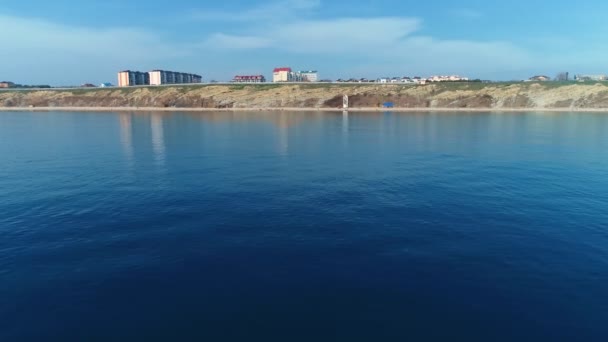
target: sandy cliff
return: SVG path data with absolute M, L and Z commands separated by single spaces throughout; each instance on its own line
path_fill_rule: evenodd
M 255 109 L 272 108 L 341 108 L 343 95 L 349 95 L 351 108 L 372 108 L 381 107 L 383 102 L 393 102 L 396 108 L 517 109 L 521 108 L 542 109 L 587 109 L 608 108 L 608 85 L 603 84 L 545 83 L 484 84 L 478 83 L 447 83 L 421 86 L 364 84 L 358 85 L 319 84 L 301 85 L 286 84 L 246 85 L 199 85 L 160 87 L 24 91 L 0 91 L 0 108 L 31 107 L 147 107 L 170 108 L 251 108 Z

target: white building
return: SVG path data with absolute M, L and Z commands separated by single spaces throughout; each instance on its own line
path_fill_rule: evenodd
M 294 72 L 291 68 L 287 67 L 280 67 L 273 70 L 273 82 L 277 83 L 278 82 L 318 82 L 319 79 L 318 72 L 313 70 L 309 71 L 302 71 Z
M 318 82 L 319 78 L 318 73 L 315 69 L 315 71 L 310 70 L 312 71 L 300 71 L 299 74 L 303 81 L 308 82 Z
M 469 78 L 456 75 L 443 75 L 439 76 L 432 76 L 427 79 L 427 81 L 432 82 L 452 82 L 465 81 L 469 81 Z
M 273 82 L 277 83 L 278 82 L 291 82 L 293 78 L 293 73 L 291 68 L 287 67 L 281 67 L 279 68 L 275 68 L 273 71 Z
M 601 74 L 599 75 L 575 75 L 574 79 L 577 81 L 604 81 L 608 80 L 608 76 L 606 75 Z

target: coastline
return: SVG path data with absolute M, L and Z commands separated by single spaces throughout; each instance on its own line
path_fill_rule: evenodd
M 604 112 L 608 113 L 608 108 L 541 108 L 537 107 L 515 108 L 499 108 L 495 107 L 489 108 L 444 108 L 440 107 L 398 108 L 358 107 L 346 109 L 338 108 L 313 108 L 291 107 L 275 107 L 261 108 L 257 107 L 245 108 L 216 108 L 160 107 L 0 107 L 0 112 L 50 112 L 54 111 L 83 112 L 261 112 L 265 111 L 272 112 L 405 112 L 423 112 L 427 113 L 434 112 L 490 112 L 494 113 L 503 112 L 510 112 L 514 113 L 523 112 Z
M 351 85 L 345 86 L 318 84 L 271 84 L 262 86 L 226 85 L 184 86 L 101 89 L 43 90 L 8 92 L 0 91 L 0 111 L 35 111 L 106 112 L 110 111 L 129 112 L 153 111 L 158 112 L 303 112 L 343 112 L 343 96 L 349 96 L 350 112 L 550 112 L 608 112 L 608 83 L 575 84 L 571 83 L 547 83 L 485 84 L 455 83 L 451 84 L 436 84 L 416 87 L 395 85 L 376 86 L 372 85 Z M 393 107 L 385 108 L 383 103 L 389 103 Z

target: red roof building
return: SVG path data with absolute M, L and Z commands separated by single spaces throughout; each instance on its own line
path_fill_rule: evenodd
M 291 68 L 287 67 L 278 67 L 273 70 L 273 82 L 288 82 L 292 81 L 292 77 L 293 73 Z

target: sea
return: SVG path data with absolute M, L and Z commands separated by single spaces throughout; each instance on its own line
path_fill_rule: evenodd
M 390 112 L 0 112 L 0 341 L 608 341 L 608 113 Z

